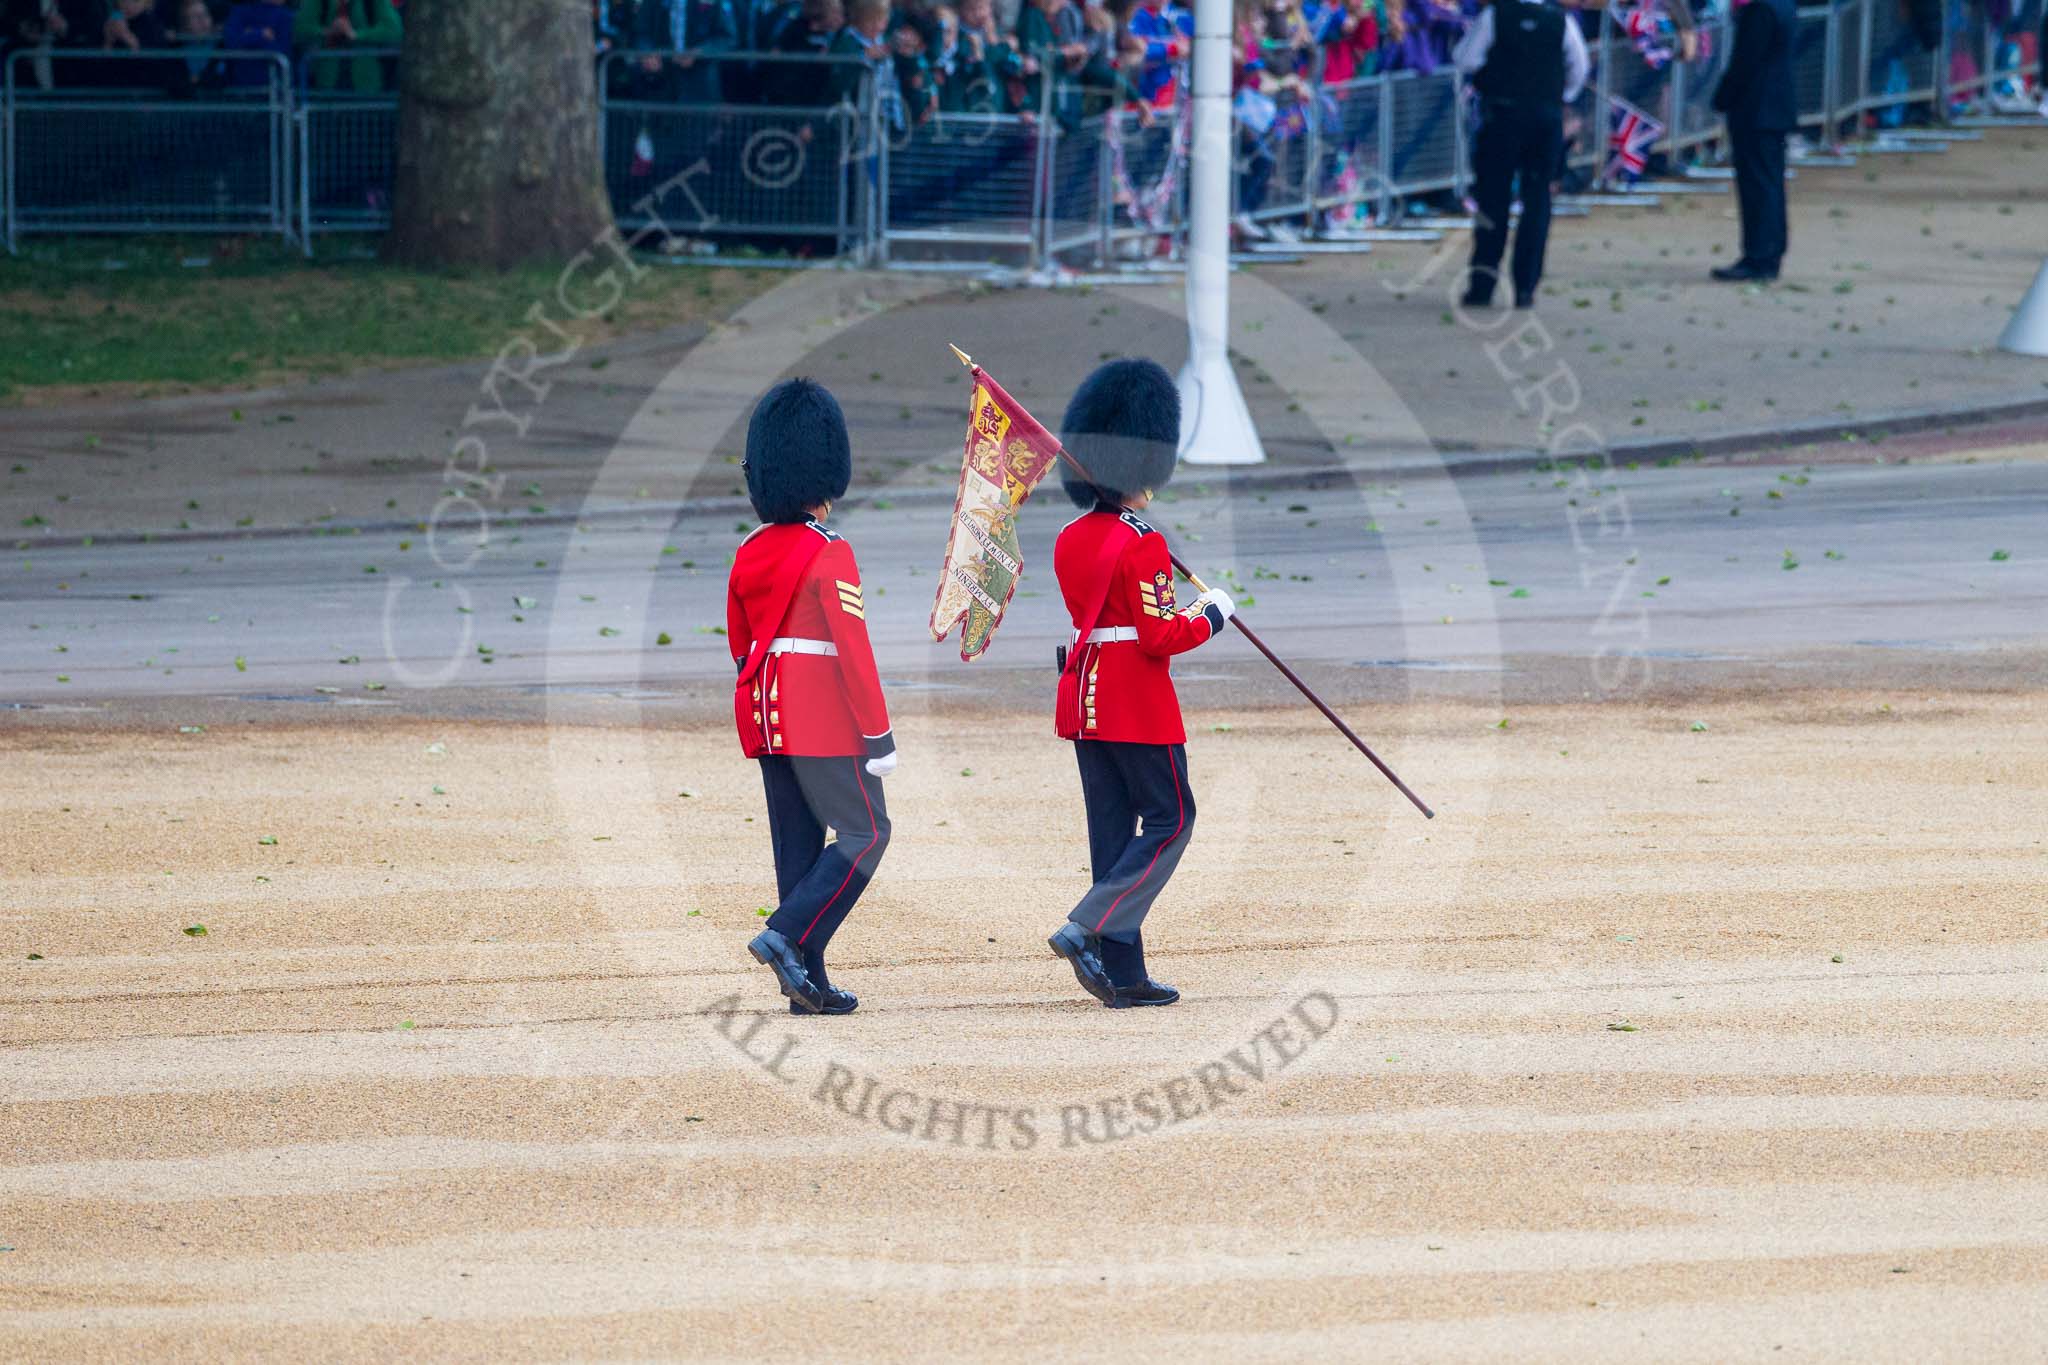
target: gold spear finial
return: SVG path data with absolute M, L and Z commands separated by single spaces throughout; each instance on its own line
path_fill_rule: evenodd
M 957 346 L 949 342 L 948 346 L 965 367 L 973 368 L 971 357 Z

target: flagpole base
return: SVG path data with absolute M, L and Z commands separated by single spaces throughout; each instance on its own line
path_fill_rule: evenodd
M 1266 456 L 1236 376 L 1224 354 L 1199 359 L 1191 358 L 1177 377 L 1182 406 L 1182 432 L 1179 459 L 1190 465 L 1252 465 L 1264 463 Z
M 2012 353 L 2048 358 L 2048 262 L 2044 262 L 2034 282 L 2021 302 L 1999 340 L 2000 348 Z

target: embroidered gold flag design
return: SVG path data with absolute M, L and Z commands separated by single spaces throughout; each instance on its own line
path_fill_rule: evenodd
M 971 368 L 972 399 L 960 480 L 944 563 L 930 621 L 933 640 L 944 640 L 956 625 L 961 626 L 961 658 L 971 662 L 987 649 L 1021 577 L 1022 564 L 1015 522 L 1021 505 L 1059 457 L 1060 443 L 978 366 Z

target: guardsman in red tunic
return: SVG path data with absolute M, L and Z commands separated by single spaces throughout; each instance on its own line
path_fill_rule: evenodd
M 823 960 L 826 946 L 871 879 L 888 843 L 890 828 L 880 779 L 894 769 L 898 758 L 867 630 L 861 577 L 850 544 L 823 525 L 833 501 L 844 495 L 851 478 L 850 446 L 841 410 L 829 391 L 807 379 L 792 379 L 770 389 L 751 417 L 743 465 L 751 502 L 763 522 L 736 551 L 729 581 L 728 632 L 739 674 L 735 694 L 735 719 L 743 753 L 761 763 L 780 902 L 748 949 L 753 958 L 772 969 L 793 1013 L 845 1014 L 857 1007 L 855 995 L 831 986 Z
M 1060 440 L 1087 475 L 1062 460 L 1060 474 L 1070 498 L 1085 511 L 1057 539 L 1053 564 L 1076 634 L 1063 662 L 1056 713 L 1056 732 L 1074 741 L 1086 805 L 1093 885 L 1049 943 L 1089 993 L 1113 1008 L 1172 1004 L 1178 991 L 1149 979 L 1139 926 L 1179 862 L 1192 832 L 1196 811 L 1186 767 L 1185 732 L 1168 661 L 1220 634 L 1235 608 L 1228 594 L 1214 588 L 1181 609 L 1165 538 L 1138 515 L 1174 470 L 1180 423 L 1178 391 L 1170 375 L 1150 360 L 1117 360 L 1098 368 L 1077 391 L 1064 416 Z

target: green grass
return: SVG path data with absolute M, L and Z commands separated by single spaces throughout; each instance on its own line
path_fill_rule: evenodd
M 268 385 L 370 367 L 458 360 L 494 354 L 513 334 L 531 329 L 522 319 L 536 302 L 544 303 L 551 319 L 567 322 L 553 296 L 558 267 L 534 267 L 499 273 L 430 272 L 392 267 L 371 257 L 365 240 L 323 240 L 313 262 L 273 239 L 78 238 L 29 240 L 18 257 L 0 257 L 0 402 L 15 403 L 93 393 L 141 394 Z M 567 328 L 588 342 L 709 317 L 723 317 L 775 281 L 761 272 L 653 266 L 630 286 L 615 312 Z

